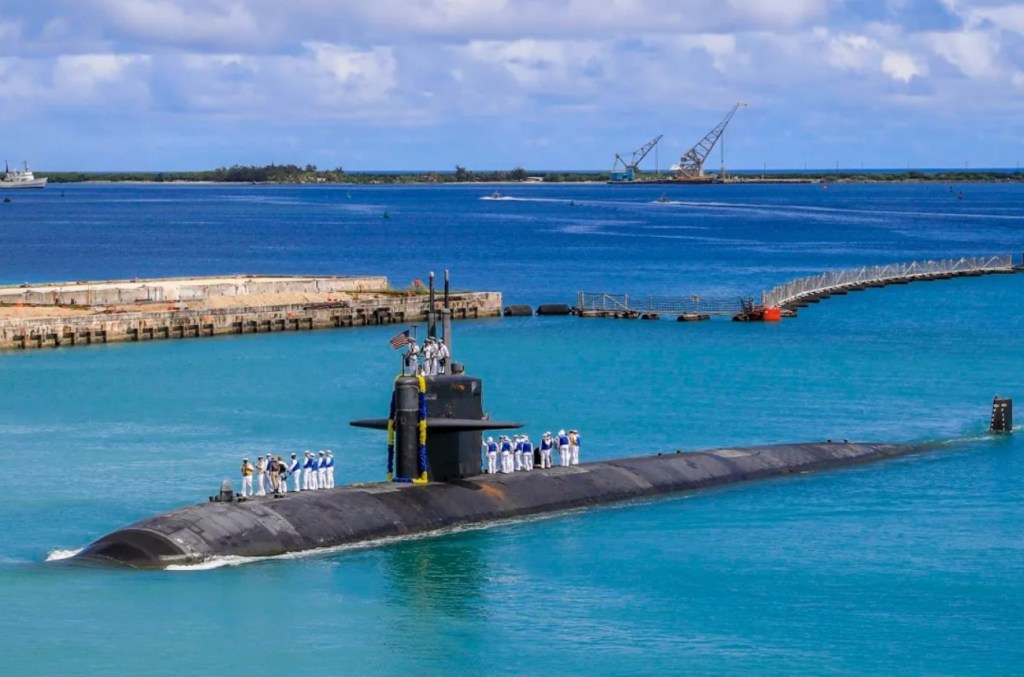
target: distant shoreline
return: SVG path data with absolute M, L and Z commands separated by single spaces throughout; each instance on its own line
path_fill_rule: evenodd
M 46 176 L 51 184 L 103 183 L 194 185 L 241 184 L 264 185 L 324 185 L 347 186 L 374 185 L 521 184 L 610 183 L 610 173 L 594 171 L 544 171 L 530 172 L 520 167 L 505 171 L 472 171 L 460 166 L 448 172 L 347 172 L 342 169 L 322 170 L 312 165 L 268 165 L 262 167 L 244 166 L 187 172 L 39 172 L 40 176 Z M 1024 174 L 1018 169 L 998 169 L 967 170 L 937 169 L 933 170 L 906 170 L 813 171 L 802 170 L 748 171 L 735 172 L 722 181 L 716 172 L 709 172 L 703 179 L 677 179 L 672 175 L 643 173 L 633 182 L 616 182 L 616 185 L 687 185 L 698 183 L 913 183 L 929 182 L 950 183 L 1003 183 L 1024 182 Z

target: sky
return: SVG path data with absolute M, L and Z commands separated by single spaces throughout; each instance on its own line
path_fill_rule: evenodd
M 641 167 L 666 169 L 716 125 L 736 102 L 745 102 L 726 130 L 724 160 L 730 169 L 1016 167 L 1024 157 L 1024 3 L 1005 0 L 0 0 L 0 99 L 4 122 L 0 151 L 11 163 L 27 159 L 36 170 L 194 170 L 241 164 L 291 163 L 352 171 L 489 169 L 611 169 L 616 153 L 629 155 L 659 133 L 665 137 Z M 706 165 L 717 169 L 723 160 L 717 147 Z

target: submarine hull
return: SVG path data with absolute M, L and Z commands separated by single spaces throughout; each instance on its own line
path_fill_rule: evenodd
M 73 559 L 139 568 L 162 568 L 172 565 L 196 564 L 218 556 L 261 557 L 430 532 L 458 525 L 484 523 L 789 474 L 815 471 L 890 458 L 922 450 L 921 446 L 847 443 L 806 443 L 711 450 L 619 459 L 505 475 L 484 475 L 430 484 L 382 483 L 357 485 L 232 502 L 210 502 L 186 507 L 140 521 L 103 537 L 80 551 Z

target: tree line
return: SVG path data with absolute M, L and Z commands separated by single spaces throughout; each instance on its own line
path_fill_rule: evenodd
M 236 165 L 209 170 L 149 172 L 40 172 L 52 183 L 99 182 L 148 182 L 157 183 L 180 182 L 207 182 L 263 184 L 388 184 L 517 182 L 529 179 L 546 183 L 573 182 L 605 182 L 610 180 L 609 172 L 530 172 L 519 166 L 509 170 L 472 171 L 458 164 L 453 171 L 401 172 L 346 172 L 343 168 L 321 169 L 314 165 L 270 164 L 262 166 Z M 819 173 L 774 171 L 763 176 L 767 179 L 794 179 L 848 182 L 868 182 L 929 181 L 951 183 L 1024 181 L 1024 174 L 1018 171 L 970 171 L 840 172 L 823 171 Z M 736 181 L 755 180 L 762 176 L 757 171 L 734 174 L 731 178 Z M 657 178 L 669 181 L 673 176 L 666 174 Z M 654 178 L 649 175 L 638 180 Z

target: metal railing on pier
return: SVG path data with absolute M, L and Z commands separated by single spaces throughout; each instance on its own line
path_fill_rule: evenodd
M 739 297 L 727 298 L 708 298 L 697 295 L 685 296 L 641 295 L 615 294 L 600 292 L 577 292 L 577 308 L 581 311 L 617 313 L 651 313 L 671 315 L 695 314 L 718 315 L 733 315 L 741 309 L 741 301 Z
M 1012 256 L 963 257 L 958 259 L 917 261 L 906 263 L 898 263 L 822 273 L 783 284 L 762 293 L 762 304 L 766 307 L 782 307 L 806 297 L 822 295 L 848 288 L 863 288 L 867 286 L 889 284 L 906 281 L 998 272 L 1010 272 L 1014 270 Z

